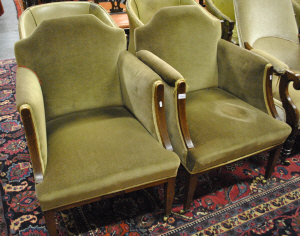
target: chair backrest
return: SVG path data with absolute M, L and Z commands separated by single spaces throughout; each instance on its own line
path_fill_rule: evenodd
M 220 21 L 210 14 L 204 8 L 196 6 L 179 6 L 177 7 L 167 7 L 160 10 L 155 14 L 150 22 L 142 27 L 137 28 L 135 32 L 136 48 L 137 51 L 144 49 L 150 51 L 168 63 L 181 73 L 186 80 L 189 87 L 189 91 L 197 90 L 203 88 L 218 86 L 217 51 L 217 46 L 218 42 L 221 37 L 221 25 Z
M 117 63 L 120 53 L 126 49 L 126 41 L 124 31 L 118 28 L 108 26 L 92 15 L 80 15 L 82 16 L 65 17 L 57 19 L 45 20 L 40 24 L 30 37 L 23 39 L 16 43 L 15 48 L 15 53 L 18 66 L 27 67 L 36 73 L 40 81 L 45 103 L 45 112 L 47 121 L 68 113 L 108 106 L 122 105 L 122 101 L 117 68 Z
M 33 6 L 26 9 L 22 14 L 19 19 L 19 31 L 21 39 L 29 36 L 36 28 L 41 22 L 45 20 L 71 16 L 86 14 L 92 14 L 99 18 L 103 22 L 110 26 L 115 26 L 115 23 L 111 19 L 105 9 L 98 5 L 93 3 L 87 2 L 55 2 L 57 3 L 52 3 Z
M 298 31 L 291 0 L 234 0 L 234 4 L 236 20 L 237 27 L 239 36 L 240 44 L 243 48 L 245 42 L 247 42 L 251 45 L 253 45 L 257 39 L 265 37 L 277 37 L 282 38 L 296 42 L 298 42 Z
M 189 5 L 199 5 L 193 0 L 130 0 L 129 3 L 130 7 L 135 13 L 139 18 L 139 20 L 145 24 L 148 23 L 155 13 L 160 9 L 164 7 L 172 6 Z

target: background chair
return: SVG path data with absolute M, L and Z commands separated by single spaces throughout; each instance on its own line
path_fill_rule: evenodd
M 37 27 L 42 21 L 50 19 L 55 19 L 63 17 L 79 15 L 90 14 L 94 15 L 106 24 L 112 27 L 117 27 L 113 20 L 110 17 L 106 10 L 97 4 L 89 2 L 58 2 L 54 3 L 51 3 L 33 6 L 26 9 L 22 14 L 19 19 L 19 31 L 20 39 L 25 38 L 32 34 Z
M 155 13 L 160 9 L 164 7 L 172 6 L 189 5 L 194 5 L 200 7 L 198 3 L 197 3 L 193 0 L 163 0 L 165 1 L 159 0 L 127 0 L 126 5 L 128 17 L 129 19 L 130 31 L 129 36 L 130 34 L 129 43 L 129 51 L 133 53 L 135 52 L 135 48 L 134 43 L 135 37 L 134 33 L 135 29 L 149 22 Z
M 264 57 L 272 63 L 277 74 L 281 77 L 280 83 L 276 77 L 273 82 L 273 93 L 277 109 L 281 111 L 282 115 L 281 119 L 286 121 L 292 128 L 293 130 L 284 147 L 283 156 L 286 157 L 290 155 L 296 136 L 299 131 L 299 124 L 300 92 L 295 90 L 300 88 L 300 48 L 298 34 L 298 29 L 295 18 L 291 0 L 235 0 L 234 3 L 237 26 L 241 48 L 242 46 Z M 287 93 L 288 99 L 282 97 L 283 93 Z M 293 105 L 288 101 L 292 98 Z
M 166 215 L 170 214 L 174 194 L 175 178 L 180 161 L 176 154 L 163 148 L 172 149 L 168 136 L 164 115 L 164 100 L 163 85 L 159 76 L 131 54 L 125 51 L 126 47 L 125 35 L 123 30 L 105 24 L 93 15 L 81 15 L 83 16 L 67 17 L 43 21 L 30 36 L 16 43 L 15 52 L 18 65 L 16 98 L 18 107 L 24 126 L 36 183 L 36 193 L 45 216 L 50 235 L 56 235 L 55 218 L 55 211 L 66 209 L 116 195 L 160 184 L 165 184 L 166 190 Z
M 215 16 L 221 20 L 224 21 L 222 25 L 222 38 L 226 40 L 231 41 L 236 44 L 238 44 L 238 37 L 235 24 L 235 17 L 234 13 L 233 0 L 206 0 L 205 3 L 206 5 L 206 9 Z
M 222 39 L 220 21 L 214 17 L 203 8 L 192 6 L 182 6 L 180 7 L 166 7 L 159 10 L 147 24 L 135 30 L 135 39 L 137 55 L 141 60 L 161 76 L 164 81 L 166 97 L 166 109 L 168 129 L 174 150 L 179 155 L 182 164 L 188 172 L 187 176 L 184 208 L 188 209 L 194 194 L 199 174 L 264 151 L 271 151 L 270 157 L 266 170 L 266 177 L 270 177 L 280 153 L 280 145 L 286 140 L 292 129 L 285 123 L 275 119 L 277 115 L 272 95 L 272 90 L 270 76 L 273 67 L 262 58 Z

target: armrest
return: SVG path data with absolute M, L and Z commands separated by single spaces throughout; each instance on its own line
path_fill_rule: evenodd
M 274 117 L 278 117 L 273 100 L 272 87 L 272 67 L 265 59 L 237 46 L 230 43 L 224 40 L 220 40 L 218 44 L 218 52 L 217 54 L 219 78 L 219 87 L 231 93 L 255 107 L 265 112 L 270 114 Z
M 37 77 L 34 72 L 27 68 L 19 67 L 17 71 L 16 88 L 16 101 L 17 107 L 19 111 L 24 125 L 27 142 L 32 162 L 34 173 L 36 183 L 40 183 L 43 179 L 43 175 L 45 171 L 47 162 L 47 148 L 46 129 L 45 116 L 43 96 L 42 93 L 38 78 Z
M 263 50 L 253 48 L 248 42 L 245 42 L 244 45 L 247 50 L 249 50 L 254 53 L 261 56 L 271 63 L 274 69 L 277 73 L 281 74 L 285 73 L 285 71 L 289 69 L 288 65 L 286 65 L 286 64 L 275 57 L 266 52 L 262 51 Z
M 149 131 L 152 136 L 162 143 L 165 148 L 169 150 L 173 150 L 168 134 L 165 116 L 164 93 L 164 86 L 159 76 L 134 56 L 130 53 L 125 51 L 120 55 L 118 63 L 119 77 L 120 79 L 123 103 L 144 126 Z
M 142 61 L 154 71 L 169 85 L 174 87 L 177 81 L 183 79 L 183 76 L 176 70 L 166 62 L 161 59 L 151 52 L 146 50 L 141 50 L 136 53 L 138 58 Z

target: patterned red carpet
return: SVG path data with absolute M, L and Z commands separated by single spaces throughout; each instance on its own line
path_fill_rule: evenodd
M 181 170 L 178 178 L 176 192 L 176 197 L 171 216 L 167 222 L 163 222 L 163 192 L 161 187 L 144 190 L 65 211 L 57 214 L 57 227 L 61 235 L 124 235 L 128 236 L 141 235 L 263 235 L 300 235 L 300 154 L 289 158 L 291 165 L 287 167 L 278 164 L 272 178 L 263 184 L 263 177 L 266 155 L 253 157 L 216 170 L 199 178 L 195 199 L 190 210 L 184 214 L 179 213 L 182 208 L 183 186 L 184 179 Z M 35 195 L 32 169 L 21 122 L 15 106 L 15 79 L 16 65 L 14 60 L 0 61 L 0 177 L 0 235 L 47 235 L 44 218 Z

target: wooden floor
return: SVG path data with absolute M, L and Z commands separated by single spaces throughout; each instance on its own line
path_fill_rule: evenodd
M 2 4 L 4 8 L 4 13 L 0 18 L 0 60 L 14 58 L 14 46 L 15 42 L 19 40 L 18 25 L 17 15 L 15 6 L 13 0 L 1 0 Z

